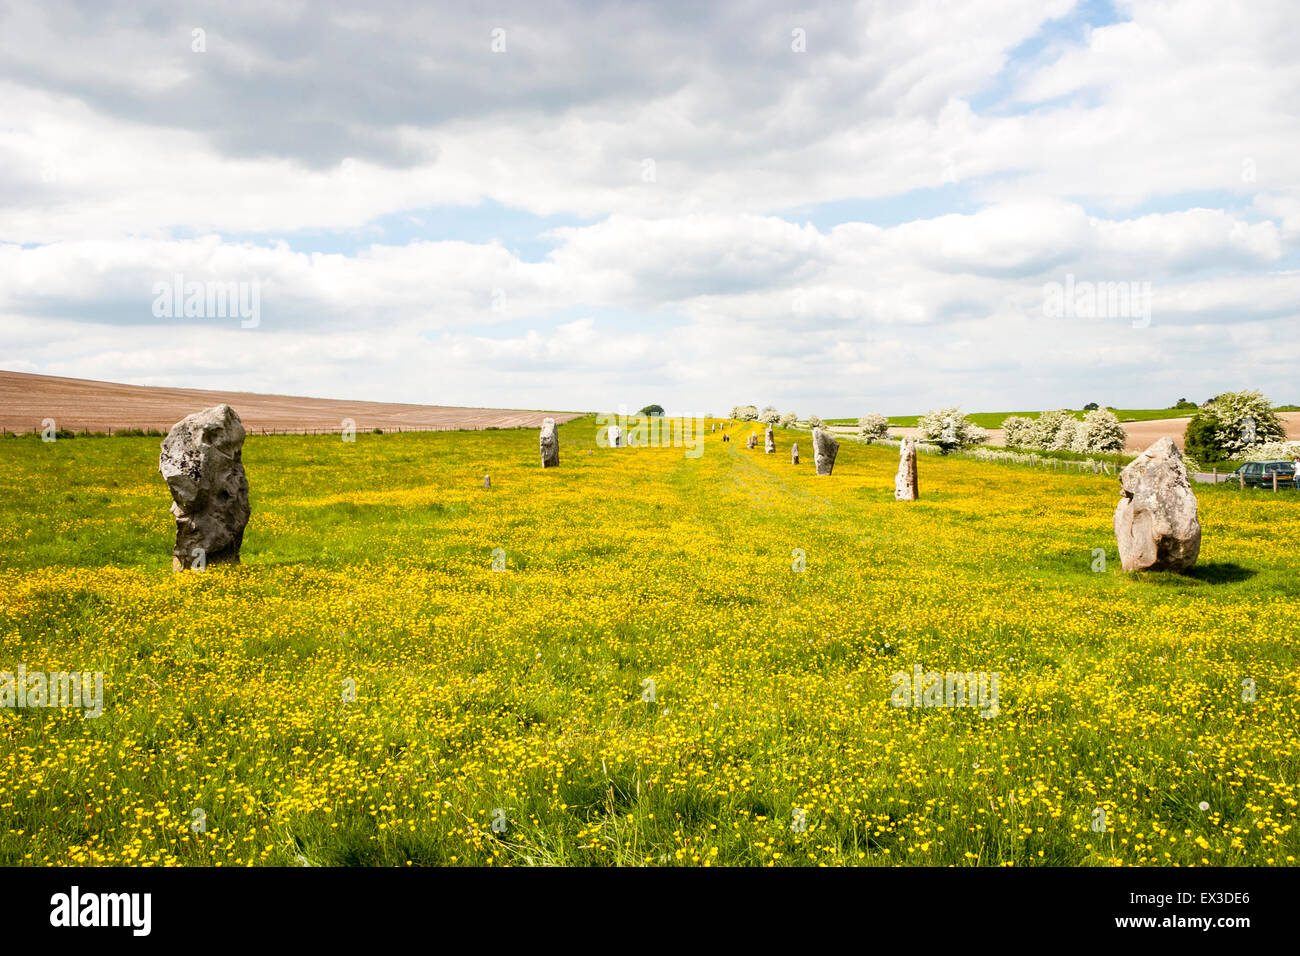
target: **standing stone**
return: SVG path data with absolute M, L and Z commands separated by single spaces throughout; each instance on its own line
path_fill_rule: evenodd
M 1121 471 L 1120 479 L 1122 494 L 1114 515 L 1114 525 L 1123 571 L 1160 570 L 1186 572 L 1193 567 L 1199 554 L 1201 530 L 1197 514 L 1198 502 L 1191 488 L 1181 453 L 1170 438 L 1164 436 Z
M 229 405 L 221 404 L 188 416 L 173 426 L 161 444 L 159 469 L 173 497 L 171 512 L 176 518 L 176 539 L 173 554 L 173 569 L 177 571 L 221 563 L 238 563 L 243 534 L 250 516 L 248 485 L 241 459 L 245 431 L 238 415 Z
M 773 428 L 769 425 L 765 432 L 765 454 L 774 454 L 776 450 Z
M 797 443 L 793 443 L 791 451 L 792 464 L 795 465 L 799 464 L 799 452 Z
M 617 424 L 608 425 L 607 433 L 609 441 L 609 447 L 617 448 L 621 446 L 621 430 Z
M 900 458 L 895 487 L 895 494 L 896 500 L 915 500 L 919 499 L 916 450 L 914 438 L 904 438 L 900 445 Z
M 839 442 L 828 433 L 821 426 L 813 428 L 812 437 L 816 475 L 827 476 L 831 475 L 839 446 Z
M 539 440 L 542 468 L 556 467 L 559 465 L 559 441 L 557 428 L 555 422 L 552 418 L 546 418 L 542 423 Z
M 483 488 L 485 491 L 491 489 L 491 482 L 490 475 L 485 475 L 483 479 Z

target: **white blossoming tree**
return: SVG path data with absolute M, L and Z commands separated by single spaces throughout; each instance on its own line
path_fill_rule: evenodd
M 1008 447 L 1019 448 L 1027 448 L 1034 447 L 1032 443 L 1034 419 L 1022 416 L 1009 416 L 1002 421 L 1001 425 L 1004 435 L 1003 441 Z
M 1271 402 L 1258 391 L 1241 391 L 1221 394 L 1201 408 L 1215 419 L 1215 438 L 1218 445 L 1231 457 L 1245 455 L 1254 444 L 1285 441 L 1285 432 Z
M 949 407 L 930 411 L 919 420 L 918 427 L 921 439 L 928 443 L 937 445 L 944 454 L 964 446 L 978 444 L 986 440 L 988 432 L 975 425 L 962 415 L 957 407 Z
M 870 441 L 885 438 L 888 432 L 888 421 L 886 417 L 877 413 L 870 413 L 858 418 L 858 436 L 864 440 Z
M 1068 410 L 1044 411 L 1032 424 L 1028 430 L 1026 447 L 1048 450 L 1068 450 L 1073 442 L 1078 422 Z
M 1087 413 L 1082 422 L 1077 424 L 1071 446 L 1072 451 L 1087 454 L 1104 454 L 1123 452 L 1127 443 L 1127 436 L 1123 426 L 1113 412 L 1108 409 L 1096 409 Z

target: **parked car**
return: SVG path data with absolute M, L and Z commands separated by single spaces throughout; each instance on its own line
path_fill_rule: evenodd
M 1246 462 L 1232 473 L 1232 478 L 1240 482 L 1244 476 L 1244 484 L 1248 487 L 1265 488 L 1271 490 L 1273 486 L 1273 477 L 1276 473 L 1278 489 L 1296 489 L 1296 475 L 1294 462 L 1283 460 L 1264 461 Z

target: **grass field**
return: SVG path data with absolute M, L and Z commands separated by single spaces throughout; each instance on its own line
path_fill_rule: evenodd
M 953 864 L 1295 864 L 1300 770 L 1300 497 L 1197 485 L 1205 543 L 1192 576 L 1120 574 L 1111 526 L 1116 480 L 922 456 L 919 503 L 893 501 L 894 450 L 843 442 L 833 477 L 790 464 L 788 442 L 808 435 L 779 430 L 776 456 L 711 438 L 697 460 L 676 449 L 596 449 L 592 418 L 563 425 L 560 469 L 540 470 L 535 430 L 306 438 L 250 436 L 243 451 L 254 505 L 240 566 L 172 574 L 170 499 L 157 470 L 158 439 L 0 440 L 0 669 L 104 671 L 104 716 L 54 709 L 0 709 L 0 864 Z M 914 669 L 998 673 L 999 711 L 891 706 L 892 674 Z
M 1184 417 L 1190 417 L 1194 409 L 1111 409 L 1122 422 L 1153 421 Z M 990 429 L 1000 428 L 1003 421 L 1006 417 L 1014 415 L 1034 419 L 1042 414 L 1042 409 L 1033 411 L 1003 412 L 982 412 L 968 413 L 964 416 L 980 427 Z M 916 415 L 888 417 L 889 425 L 897 427 L 917 427 L 921 415 Z M 827 425 L 857 425 L 857 418 L 827 419 Z M 1082 420 L 1087 413 L 1081 410 L 1071 410 L 1076 419 Z M 1280 406 L 1277 410 L 1288 410 Z

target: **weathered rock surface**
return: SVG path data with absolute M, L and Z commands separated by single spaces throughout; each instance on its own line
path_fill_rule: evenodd
M 1120 473 L 1122 496 L 1114 514 L 1114 527 L 1123 571 L 1162 570 L 1185 572 L 1193 567 L 1199 554 L 1201 531 L 1197 513 L 1198 502 L 1191 488 L 1181 453 L 1170 438 L 1165 437 L 1154 443 Z
M 895 494 L 896 500 L 915 500 L 919 497 L 917 471 L 917 463 L 915 441 L 911 438 L 904 438 L 900 447 L 900 459 L 895 486 Z
M 839 442 L 821 427 L 815 427 L 812 432 L 815 468 L 817 475 L 831 475 L 839 446 Z
M 238 415 L 229 405 L 221 404 L 188 416 L 173 426 L 161 444 L 159 469 L 173 497 L 171 511 L 176 519 L 177 531 L 173 557 L 174 571 L 223 563 L 238 563 L 243 534 L 250 516 L 248 486 L 241 458 L 245 431 Z
M 559 440 L 557 427 L 555 421 L 551 418 L 546 418 L 542 423 L 539 440 L 542 468 L 555 467 L 559 466 Z
M 776 449 L 774 434 L 772 427 L 770 425 L 765 432 L 765 454 L 774 454 Z
M 792 464 L 799 465 L 799 452 L 797 443 L 793 443 L 791 451 Z
M 621 430 L 617 424 L 608 426 L 607 430 L 608 442 L 609 447 L 616 448 L 621 447 Z

